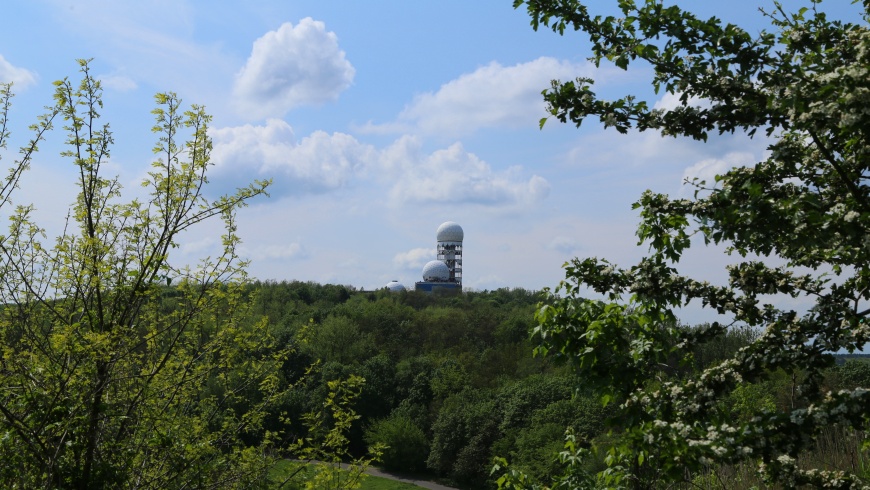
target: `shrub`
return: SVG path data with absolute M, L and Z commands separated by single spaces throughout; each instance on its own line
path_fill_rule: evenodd
M 406 471 L 415 472 L 424 470 L 429 451 L 429 442 L 424 432 L 409 416 L 402 414 L 394 414 L 389 417 L 375 421 L 365 433 L 365 439 L 368 444 L 373 445 L 380 443 L 386 446 L 381 456 L 381 460 L 385 469 L 396 471 Z

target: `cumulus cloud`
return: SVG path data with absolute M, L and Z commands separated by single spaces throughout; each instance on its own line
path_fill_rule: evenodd
M 736 167 L 752 165 L 757 161 L 753 154 L 745 152 L 732 152 L 727 154 L 720 158 L 704 159 L 685 169 L 682 178 L 683 182 L 690 182 L 694 179 L 698 179 L 698 181 L 705 181 L 708 187 L 712 186 L 715 181 L 715 176 L 723 174 L 732 168 Z M 681 192 L 685 194 L 689 186 L 684 186 Z
M 474 203 L 488 205 L 530 204 L 540 201 L 549 194 L 550 184 L 543 178 L 535 174 L 527 179 L 523 178 L 521 168 L 514 167 L 502 172 L 495 171 L 484 161 L 464 149 L 461 143 L 456 143 L 445 149 L 438 150 L 429 155 L 414 154 L 409 151 L 414 149 L 413 141 L 406 138 L 398 141 L 393 148 L 386 151 L 384 160 L 386 167 L 393 170 L 400 169 L 398 180 L 391 190 L 391 197 L 397 203 Z M 393 159 L 403 153 L 404 157 L 398 165 Z
M 322 192 L 344 186 L 374 158 L 375 148 L 359 142 L 351 136 L 340 133 L 329 134 L 317 131 L 297 142 L 292 127 L 282 120 L 270 119 L 263 126 L 248 125 L 209 130 L 214 142 L 212 160 L 216 163 L 211 180 L 237 185 L 255 178 L 273 178 L 274 182 L 271 192 L 280 193 L 296 191 L 311 192 Z
M 415 131 L 455 136 L 488 127 L 535 127 L 540 118 L 546 116 L 545 105 L 541 96 L 541 90 L 547 87 L 552 79 L 570 80 L 580 76 L 589 76 L 594 72 L 588 63 L 579 64 L 542 56 L 536 60 L 507 67 L 495 62 L 489 64 L 442 85 L 438 91 L 420 94 L 399 114 L 397 121 L 383 124 L 368 124 L 359 129 L 364 132 L 381 133 L 391 133 L 399 131 Z
M 326 31 L 325 23 L 304 17 L 295 27 L 290 23 L 284 23 L 278 30 L 269 32 L 255 41 L 250 57 L 235 79 L 234 93 L 238 106 L 245 114 L 257 119 L 267 117 L 280 117 L 293 108 L 301 105 L 318 104 L 333 100 L 352 83 L 356 71 L 339 48 L 336 33 Z
M 17 67 L 8 62 L 1 54 L 0 56 L 0 83 L 7 83 L 11 82 L 18 88 L 24 88 L 36 82 L 36 74 L 24 68 Z
M 536 203 L 549 194 L 550 186 L 546 179 L 536 175 L 525 177 L 521 168 L 513 167 L 505 171 L 495 171 L 485 161 L 466 151 L 460 142 L 427 155 L 421 151 L 419 139 L 404 136 L 385 149 L 379 150 L 346 134 L 317 131 L 298 141 L 291 126 L 282 120 L 270 119 L 263 125 L 247 125 L 209 130 L 214 142 L 212 157 L 215 167 L 210 175 L 213 183 L 223 192 L 255 179 L 273 179 L 272 194 L 319 193 L 356 186 L 363 181 L 368 190 L 377 184 L 385 185 L 394 205 L 412 203 L 474 203 L 499 206 Z
M 393 259 L 393 263 L 395 267 L 405 269 L 414 269 L 421 270 L 424 265 L 428 262 L 435 259 L 437 250 L 428 248 L 414 248 L 414 249 L 404 252 L 396 254 Z

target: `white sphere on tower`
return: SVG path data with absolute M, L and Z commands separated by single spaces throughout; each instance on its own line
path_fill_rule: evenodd
M 437 239 L 436 237 L 437 242 L 462 242 L 464 237 L 464 232 L 460 225 L 452 221 L 448 221 L 440 225 L 436 233 Z
M 445 263 L 449 272 L 448 282 L 454 283 L 461 287 L 462 281 L 462 253 L 464 234 L 463 230 L 460 225 L 452 221 L 448 221 L 439 226 L 436 233 L 437 247 L 437 259 Z
M 448 280 L 450 276 L 450 272 L 446 264 L 439 260 L 433 260 L 426 264 L 423 269 L 423 280 L 429 282 L 444 282 Z
M 390 282 L 385 286 L 390 292 L 401 292 L 406 291 L 406 289 L 404 285 L 395 280 L 394 280 Z

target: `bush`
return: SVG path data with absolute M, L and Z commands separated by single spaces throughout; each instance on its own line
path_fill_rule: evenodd
M 394 414 L 389 417 L 374 422 L 365 434 L 365 439 L 368 444 L 373 445 L 380 443 L 387 446 L 381 457 L 382 464 L 387 470 L 416 472 L 424 470 L 429 451 L 429 442 L 424 432 L 410 417 L 403 414 Z

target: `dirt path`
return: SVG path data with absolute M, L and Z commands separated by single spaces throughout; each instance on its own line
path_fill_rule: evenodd
M 420 487 L 432 490 L 459 490 L 455 488 L 442 485 L 434 482 L 422 480 L 417 480 L 393 474 L 374 467 L 369 467 L 366 472 L 366 473 L 370 475 L 389 479 L 419 486 Z
M 374 476 L 411 484 L 431 490 L 459 490 L 459 489 L 439 484 L 435 482 L 424 480 L 417 480 L 407 476 L 394 474 L 373 466 L 369 466 L 365 473 Z M 351 465 L 341 462 L 340 467 L 345 470 L 349 469 Z M 317 461 L 307 461 L 311 464 L 324 464 L 323 462 Z

